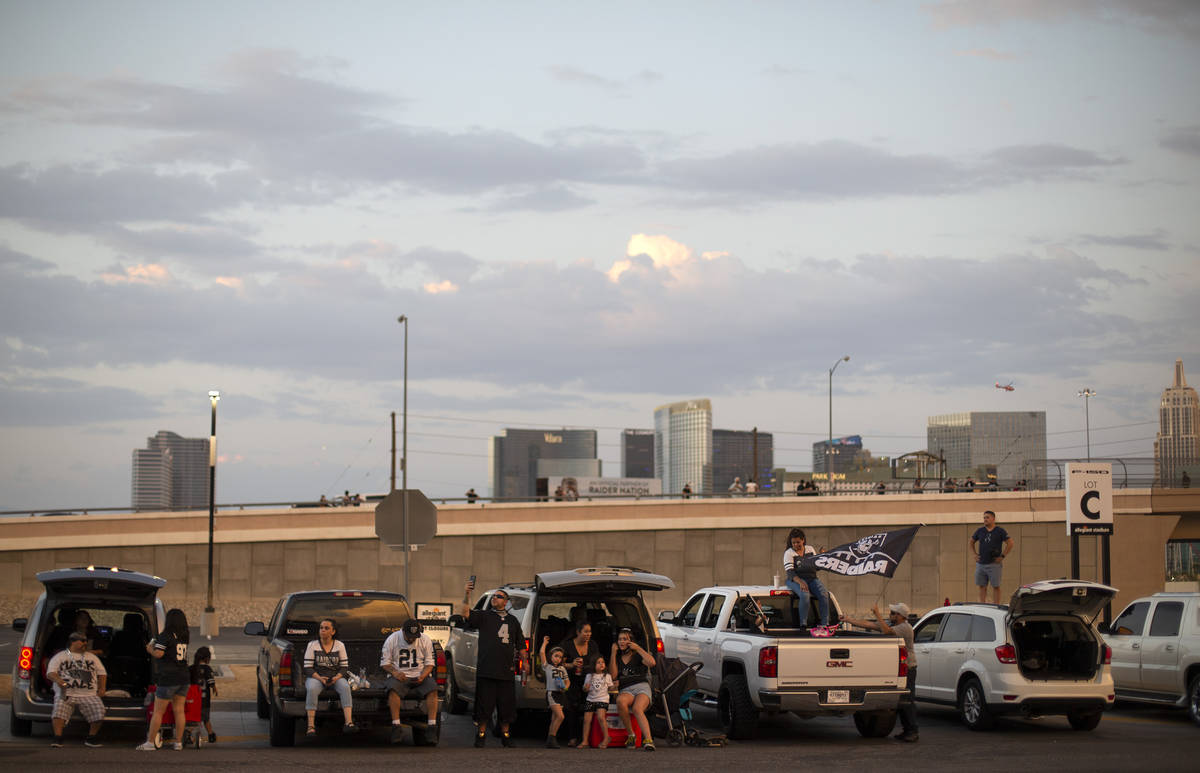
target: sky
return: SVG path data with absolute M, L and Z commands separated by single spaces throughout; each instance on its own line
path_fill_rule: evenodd
M 711 398 L 716 428 L 774 432 L 776 465 L 811 470 L 811 444 L 828 434 L 859 434 L 877 456 L 924 449 L 927 417 L 956 411 L 1045 410 L 1052 458 L 1092 456 L 1151 457 L 1159 397 L 1178 359 L 1200 380 L 1200 98 L 1200 5 L 1190 0 L 564 3 L 556 2 L 84 2 L 0 0 L 0 510 L 129 506 L 132 451 L 161 429 L 201 438 L 210 428 L 209 390 L 219 389 L 217 502 L 279 502 L 388 489 L 392 411 L 404 412 L 404 315 L 408 317 L 408 484 L 438 498 L 488 489 L 487 439 L 506 427 L 597 428 L 605 474 L 619 474 L 621 428 L 652 428 L 654 407 L 683 399 Z

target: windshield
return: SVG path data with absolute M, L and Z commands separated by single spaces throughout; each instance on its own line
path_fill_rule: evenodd
M 355 597 L 313 597 L 294 600 L 287 614 L 287 619 L 284 633 L 289 637 L 304 636 L 316 638 L 319 621 L 324 618 L 333 618 L 338 630 L 337 637 L 342 640 L 365 639 L 377 640 L 397 630 L 412 616 L 407 601 L 400 599 Z

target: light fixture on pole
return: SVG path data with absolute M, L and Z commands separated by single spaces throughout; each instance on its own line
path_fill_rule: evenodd
M 217 458 L 217 441 L 216 436 L 217 404 L 220 398 L 219 390 L 208 391 L 211 405 L 211 425 L 209 451 L 209 510 L 207 600 L 204 614 L 202 618 L 202 635 L 210 637 L 218 634 L 213 595 L 214 554 L 215 501 L 215 470 Z
M 402 506 L 402 512 L 404 551 L 404 594 L 406 598 L 410 598 L 410 564 L 411 556 L 409 538 L 408 492 L 407 481 L 407 358 L 409 319 L 405 314 L 398 317 L 398 322 L 404 326 L 403 365 L 402 447 L 401 454 L 402 486 L 403 493 Z
M 830 494 L 834 493 L 834 478 L 832 466 L 832 380 L 834 372 L 841 363 L 849 361 L 849 355 L 845 355 L 834 363 L 829 370 L 829 427 L 828 444 L 826 450 L 826 461 L 825 468 Z
M 1091 462 L 1090 447 L 1090 418 L 1089 405 L 1090 397 L 1098 394 L 1090 388 L 1086 388 L 1077 392 L 1077 397 L 1083 397 L 1085 400 L 1085 422 L 1087 461 Z

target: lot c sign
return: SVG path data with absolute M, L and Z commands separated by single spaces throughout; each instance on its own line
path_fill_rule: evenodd
M 1067 534 L 1113 534 L 1113 508 L 1111 463 L 1074 463 L 1067 466 L 1066 496 Z

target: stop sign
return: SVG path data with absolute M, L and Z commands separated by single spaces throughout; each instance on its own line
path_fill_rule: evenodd
M 384 544 L 391 546 L 403 546 L 405 542 L 404 533 L 404 506 L 405 490 L 393 490 L 375 507 L 375 532 Z M 408 489 L 408 542 L 410 546 L 428 544 L 437 533 L 437 507 L 418 489 Z

